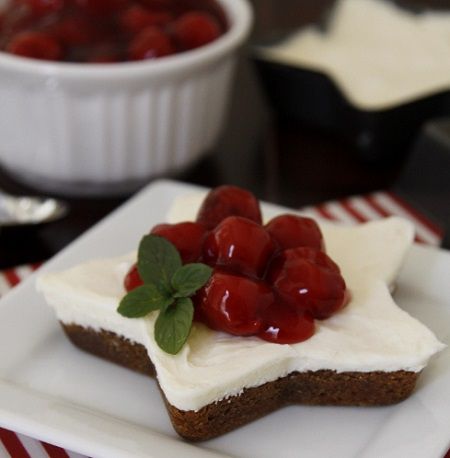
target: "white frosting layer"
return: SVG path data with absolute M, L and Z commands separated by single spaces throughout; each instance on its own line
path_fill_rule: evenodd
M 393 2 L 374 0 L 339 0 L 336 5 L 326 31 L 322 32 L 318 27 L 308 27 L 298 31 L 279 45 L 261 48 L 260 52 L 266 59 L 323 72 L 331 76 L 353 104 L 363 109 L 384 109 L 441 91 L 450 89 L 450 15 L 449 11 L 430 12 L 419 14 L 399 7 Z
M 430 357 L 444 347 L 426 327 L 396 306 L 388 290 L 400 266 L 403 257 L 412 240 L 413 230 L 409 223 L 398 218 L 392 218 L 351 228 L 326 225 L 323 229 L 329 254 L 340 265 L 353 299 L 343 310 L 329 319 L 317 322 L 316 334 L 307 341 L 293 345 L 272 344 L 256 338 L 241 338 L 213 331 L 201 324 L 194 324 L 188 341 L 179 354 L 172 356 L 159 349 L 153 339 L 153 326 L 157 312 L 143 319 L 130 319 L 120 316 L 116 311 L 119 300 L 125 293 L 122 285 L 124 274 L 136 257 L 135 253 L 119 258 L 92 261 L 63 272 L 43 275 L 38 280 L 38 289 L 43 292 L 48 302 L 55 310 L 59 320 L 65 323 L 75 323 L 98 330 L 105 329 L 126 337 L 145 346 L 155 366 L 161 388 L 170 403 L 181 410 L 197 410 L 210 403 L 241 392 L 243 388 L 257 386 L 296 371 L 331 369 L 338 371 L 387 371 L 404 370 L 419 371 L 426 365 Z M 177 215 L 177 208 L 189 208 L 195 212 L 194 201 L 198 202 L 203 196 L 179 200 L 174 208 L 178 220 L 192 219 L 185 212 Z M 170 219 L 175 219 L 173 210 Z

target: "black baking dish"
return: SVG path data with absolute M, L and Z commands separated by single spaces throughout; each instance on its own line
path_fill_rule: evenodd
M 252 55 L 265 92 L 274 111 L 281 118 L 297 121 L 303 125 L 334 134 L 349 142 L 363 159 L 374 162 L 400 159 L 407 154 L 424 123 L 432 119 L 450 115 L 450 86 L 444 90 L 426 93 L 418 93 L 416 97 L 378 109 L 359 107 L 350 101 L 326 70 L 318 71 L 305 67 L 289 65 L 268 57 L 262 51 L 271 45 L 278 44 L 292 33 L 313 25 L 325 32 L 332 17 L 335 0 L 286 0 L 281 7 L 280 2 L 275 0 L 252 0 L 255 9 L 256 25 L 251 45 Z M 417 14 L 439 10 L 448 12 L 450 5 L 447 1 L 431 0 L 387 0 Z
M 374 162 L 402 158 L 410 148 L 421 127 L 427 120 L 450 115 L 450 90 L 423 97 L 382 110 L 365 110 L 352 105 L 331 78 L 320 72 L 266 60 L 255 53 L 254 59 L 263 87 L 271 105 L 277 115 L 283 118 L 296 121 L 308 126 L 336 134 L 354 145 L 363 159 Z

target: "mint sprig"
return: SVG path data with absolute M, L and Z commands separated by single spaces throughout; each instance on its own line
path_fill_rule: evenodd
M 172 277 L 178 269 L 182 267 L 182 263 L 181 258 L 175 246 L 166 239 L 159 236 L 150 235 L 143 237 L 139 245 L 138 254 L 138 261 L 137 265 L 139 274 L 145 284 L 152 284 L 167 291 L 170 291 Z
M 212 269 L 205 264 L 197 263 L 182 265 L 181 258 L 175 246 L 163 237 L 152 235 L 143 236 L 139 246 L 137 267 L 144 284 L 126 294 L 122 299 L 117 310 L 121 315 L 130 318 L 143 317 L 154 311 L 159 310 L 159 314 L 155 324 L 155 340 L 159 347 L 167 353 L 176 354 L 181 350 L 189 335 L 193 320 L 194 306 L 190 297 L 207 282 L 212 273 Z
M 199 285 L 202 286 L 207 282 L 211 275 L 212 269 L 207 265 L 200 263 L 193 264 L 186 264 L 177 270 L 172 277 L 171 281 L 171 285 L 175 292 L 174 297 L 180 298 L 192 296 L 199 288 Z
M 145 316 L 152 311 L 165 309 L 173 302 L 173 298 L 165 292 L 161 292 L 154 284 L 145 284 L 142 286 L 138 287 L 127 294 L 121 301 L 118 308 L 120 314 L 129 318 L 136 318 Z
M 155 340 L 162 349 L 168 353 L 173 354 L 177 354 L 183 346 L 188 337 L 192 323 L 194 311 L 194 307 L 191 299 L 187 297 L 177 298 L 174 306 L 169 307 L 165 310 L 161 310 L 155 323 Z

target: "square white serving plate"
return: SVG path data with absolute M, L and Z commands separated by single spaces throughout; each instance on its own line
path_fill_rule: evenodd
M 80 351 L 67 341 L 51 310 L 35 290 L 35 278 L 40 272 L 61 270 L 91 258 L 119 255 L 136 247 L 142 235 L 154 225 L 165 220 L 167 211 L 176 196 L 199 189 L 189 185 L 168 181 L 158 181 L 149 186 L 65 249 L 0 301 L 0 425 L 92 457 L 177 457 L 190 458 L 235 456 L 252 458 L 325 457 L 389 457 L 428 458 L 441 457 L 450 445 L 450 351 L 444 350 L 429 365 L 420 378 L 417 389 L 411 398 L 395 406 L 371 408 L 291 406 L 278 411 L 222 437 L 198 444 L 189 444 L 178 437 L 171 427 L 159 392 L 153 380 Z M 395 297 L 399 305 L 431 328 L 444 343 L 450 344 L 450 253 L 437 249 L 413 246 L 398 281 Z M 262 210 L 274 210 L 275 206 L 265 205 Z

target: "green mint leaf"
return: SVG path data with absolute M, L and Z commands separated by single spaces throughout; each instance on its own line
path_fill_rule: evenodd
M 122 299 L 118 307 L 117 311 L 122 315 L 129 318 L 136 318 L 145 316 L 152 311 L 161 309 L 164 310 L 175 300 L 172 297 L 165 294 L 153 284 L 146 284 L 135 289 L 126 294 Z
M 144 283 L 149 284 L 153 284 L 167 292 L 171 292 L 171 279 L 175 272 L 180 268 L 182 264 L 180 256 L 175 246 L 163 237 L 152 235 L 148 235 L 143 237 L 140 243 L 138 253 L 138 271 Z
M 194 307 L 191 299 L 187 298 L 178 298 L 175 303 L 164 311 L 161 311 L 155 323 L 155 339 L 159 347 L 166 352 L 170 354 L 177 354 L 183 346 L 186 341 L 191 329 L 194 311 Z
M 212 274 L 212 268 L 202 263 L 194 263 L 190 264 L 187 264 L 178 269 L 173 276 L 171 283 L 174 290 L 175 290 L 174 297 L 187 297 L 192 295 L 206 283 Z

